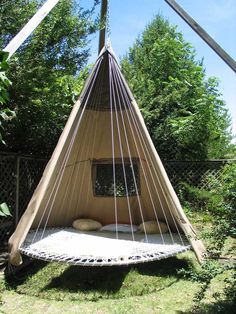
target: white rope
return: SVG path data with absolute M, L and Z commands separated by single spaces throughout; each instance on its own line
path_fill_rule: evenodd
M 81 142 L 81 146 L 83 145 L 82 149 L 81 150 L 82 157 L 85 151 L 85 160 L 91 159 L 91 156 L 89 150 L 91 144 L 93 140 L 93 139 L 90 135 L 89 140 L 89 142 L 88 143 L 85 142 L 87 137 L 87 135 L 91 129 L 90 123 L 87 123 L 90 121 L 92 121 L 92 113 L 89 117 L 88 121 L 86 124 L 85 132 L 83 135 L 83 139 Z M 82 197 L 82 192 L 83 184 L 85 176 L 86 171 L 86 163 L 83 164 L 83 169 L 81 179 L 81 183 L 78 194 L 76 205 L 76 210 L 78 213 L 79 209 L 79 203 Z M 95 95 L 92 100 L 94 101 L 90 104 L 90 110 L 97 109 L 98 107 L 99 101 L 97 101 L 97 97 L 99 94 L 100 89 L 101 91 L 101 84 L 98 89 L 95 90 Z M 88 200 L 89 189 L 87 192 L 86 199 Z M 78 167 L 77 175 L 79 173 L 80 169 L 80 167 Z M 92 129 L 93 131 L 94 124 L 92 125 Z M 87 147 L 87 152 L 86 150 Z
M 74 169 L 73 170 L 73 173 L 75 173 L 75 177 L 74 182 L 78 182 L 78 178 L 80 173 L 80 169 L 83 164 L 87 161 L 85 157 L 85 160 L 81 161 L 77 162 L 79 163 L 74 163 L 74 164 L 73 168 L 75 168 L 75 165 L 77 165 L 76 169 Z M 71 208 L 72 204 L 73 196 L 77 190 L 75 189 L 79 187 L 75 184 L 74 183 L 71 192 L 71 197 L 69 203 L 68 208 Z M 78 145 L 78 150 L 76 156 L 76 160 L 78 160 L 79 152 L 83 153 L 83 149 L 82 144 L 83 146 L 83 140 L 82 142 L 81 140 L 80 145 Z M 87 120 L 83 122 L 86 124 L 88 124 L 89 120 L 89 116 L 87 116 L 86 119 Z M 67 188 L 69 188 L 70 184 L 68 182 Z M 85 134 L 84 134 L 85 136 L 87 135 Z
M 95 102 L 94 110 L 95 114 L 95 126 L 94 133 L 91 133 L 95 135 L 93 137 L 92 150 L 90 155 L 90 159 L 94 157 L 94 153 L 96 138 L 98 123 L 99 112 L 98 110 L 100 102 L 101 104 L 102 96 L 102 84 L 99 85 L 98 94 L 98 100 L 99 101 Z M 88 182 L 87 195 L 86 199 L 85 204 L 88 205 L 89 199 L 89 187 L 91 183 L 92 179 L 92 176 L 89 176 Z M 105 72 L 105 68 L 104 66 L 102 72 L 101 76 L 102 78 Z M 96 182 L 93 183 L 96 184 Z M 95 99 L 96 101 L 96 96 Z M 94 188 L 95 190 L 95 185 Z M 94 126 L 94 123 L 93 124 Z
M 140 212 L 140 215 L 143 222 L 144 222 L 144 219 L 142 207 L 139 195 L 139 193 L 138 189 L 135 175 L 134 171 L 132 158 L 127 136 L 126 131 L 124 128 L 125 134 L 125 135 L 127 146 L 128 153 L 131 166 L 131 169 L 134 182 L 136 193 L 138 203 Z M 148 243 L 148 238 L 145 225 L 144 223 L 144 228 L 145 238 Z M 121 114 L 122 112 L 122 108 L 120 108 Z M 109 56 L 110 60 L 111 60 L 110 54 Z M 111 74 L 112 76 L 112 73 Z
M 147 148 L 147 151 L 152 164 L 154 171 L 155 174 L 159 185 L 161 189 L 163 195 L 167 203 L 168 204 L 167 197 L 165 192 L 161 183 L 155 167 L 152 159 L 151 158 L 150 154 L 148 150 Z M 180 239 L 182 239 L 181 233 L 179 229 L 178 225 L 176 222 L 176 218 L 173 214 L 169 207 L 170 206 L 167 206 L 169 212 L 176 229 L 179 235 Z M 170 229 L 166 215 L 165 210 L 162 203 L 161 199 L 158 192 L 159 201 L 162 205 L 162 209 L 164 217 L 165 217 L 165 221 L 167 222 L 168 229 Z M 151 175 L 151 177 L 153 177 L 152 172 L 150 167 L 149 166 L 149 171 Z M 170 198 L 170 202 L 171 202 L 174 207 L 175 205 L 173 201 L 172 198 Z M 146 143 L 145 142 L 143 138 L 143 143 L 145 143 L 144 145 L 146 145 Z M 158 189 L 155 184 L 156 190 L 158 191 Z M 134 111 L 133 114 L 134 116 Z M 141 135 L 141 130 L 140 133 Z M 131 110 L 133 110 L 132 108 Z M 137 122 L 137 120 L 135 121 Z M 137 125 L 139 124 L 135 124 Z M 155 182 L 155 180 L 153 181 Z
M 114 202 L 115 216 L 116 232 L 116 236 L 117 240 L 119 238 L 118 233 L 118 227 L 117 229 L 118 221 L 117 205 L 116 192 L 116 176 L 115 163 L 114 138 L 114 134 L 113 115 L 113 104 L 111 82 L 111 74 L 112 76 L 111 69 L 111 65 L 109 61 L 109 84 L 110 102 L 110 112 L 111 130 L 111 134 L 112 154 L 113 175 L 113 179 L 114 197 Z
M 65 190 L 62 201 L 60 207 L 62 210 L 68 195 L 71 194 L 71 197 L 69 197 L 70 201 L 69 202 L 69 208 L 71 208 L 73 196 L 74 194 L 76 185 L 74 183 L 73 188 L 73 192 L 70 188 L 71 186 L 71 182 L 73 175 L 75 171 L 76 162 L 78 159 L 80 151 L 80 145 L 78 145 L 78 149 L 76 155 L 75 160 L 68 171 L 70 171 L 70 174 L 67 181 Z M 92 119 L 91 115 L 88 115 L 88 117 L 86 117 L 86 121 L 84 121 L 84 123 L 87 127 L 85 128 L 85 132 L 83 135 L 83 140 L 81 140 L 81 146 L 82 146 L 84 142 L 83 142 L 87 137 L 88 130 L 90 129 L 90 122 Z M 76 179 L 78 178 L 77 173 L 78 175 L 80 167 L 82 164 L 80 161 L 77 168 Z M 82 183 L 83 181 L 86 165 L 86 163 L 83 163 L 84 167 L 83 168 Z M 93 97 L 93 101 L 90 105 L 90 102 L 89 104 L 92 108 L 94 104 L 96 104 L 95 100 L 96 98 L 97 97 Z M 64 210 L 65 219 L 65 221 L 68 214 L 69 214 L 67 210 L 65 212 Z M 83 183 L 80 186 L 80 193 L 78 193 L 78 197 L 81 193 Z M 87 160 L 89 156 L 87 153 L 87 158 L 84 158 Z M 88 148 L 90 147 L 90 143 L 89 142 Z M 91 137 L 89 140 L 92 141 Z M 83 156 L 82 151 L 81 154 Z M 68 167 L 68 165 L 65 166 Z M 94 83 L 95 85 L 95 80 Z
M 114 77 L 111 71 L 111 94 L 114 98 L 115 111 L 117 128 L 118 132 L 118 136 L 119 142 L 120 152 L 122 163 L 123 172 L 125 185 L 126 195 L 128 210 L 129 214 L 129 218 L 131 227 L 131 231 L 133 240 L 135 240 L 134 237 L 133 226 L 131 210 L 129 197 L 129 193 L 128 189 L 126 173 L 124 161 L 124 157 L 122 145 L 121 141 L 121 137 L 119 123 L 117 109 L 116 98 L 114 88 Z M 111 59 L 109 55 L 109 64 L 111 64 Z M 136 194 L 138 194 L 138 191 L 136 191 Z M 112 72 L 112 68 L 111 66 L 111 70 Z M 130 156 L 129 156 L 130 158 L 132 157 Z M 121 108 L 120 109 L 121 111 Z
M 155 187 L 156 193 L 158 197 L 160 205 L 161 205 L 162 212 L 170 234 L 172 236 L 171 228 L 170 228 L 168 220 L 166 216 L 165 211 L 161 198 L 159 194 L 159 191 L 157 187 L 154 179 L 153 179 L 153 183 Z M 132 115 L 131 115 L 134 125 L 136 129 L 136 132 L 138 136 L 141 146 L 143 150 L 144 155 L 148 165 L 151 176 L 153 178 L 152 173 L 147 157 L 143 148 L 142 141 L 141 143 L 140 137 L 137 131 L 137 127 L 139 127 L 139 126 L 136 119 L 136 123 L 134 123 L 134 120 Z M 128 106 L 130 110 L 133 114 L 134 116 L 134 111 L 131 103 L 128 96 L 125 88 L 123 88 L 124 93 L 125 91 L 125 96 Z M 156 174 L 157 178 L 160 186 L 162 190 L 163 195 L 166 199 L 166 196 L 160 183 L 158 175 Z M 120 83 L 125 84 L 122 82 L 123 78 L 123 77 L 120 71 L 117 73 L 121 74 L 117 77 L 119 77 Z M 152 160 L 149 153 L 150 160 L 152 163 Z M 128 110 L 127 112 L 127 116 L 129 119 L 128 114 Z M 146 147 L 146 144 L 144 140 L 143 140 L 144 143 Z M 153 167 L 155 171 L 154 165 L 153 163 Z M 174 219 L 173 222 L 175 223 Z M 135 141 L 135 136 L 134 139 Z M 117 67 L 116 68 L 117 70 Z M 132 128 L 131 129 L 132 131 Z
M 115 76 L 117 80 L 117 84 L 120 86 L 116 89 L 118 90 L 118 88 L 122 91 L 121 94 L 122 100 L 125 106 L 125 110 L 129 125 L 132 135 L 136 150 L 137 151 L 140 162 L 141 167 L 144 175 L 144 177 L 148 191 L 150 199 L 150 201 L 151 201 L 154 213 L 159 229 L 161 237 L 163 240 L 163 244 L 164 242 L 164 238 L 161 229 L 158 217 L 157 216 L 157 215 L 154 203 L 151 193 L 150 186 L 149 188 L 149 183 L 147 179 L 146 173 L 143 166 L 141 159 L 141 155 L 139 151 L 135 136 L 133 130 L 129 115 L 128 114 L 128 108 L 129 104 L 125 101 L 127 101 L 127 99 L 124 99 L 124 90 L 123 90 L 121 85 L 119 85 L 119 78 L 117 77 L 117 73 L 118 72 L 114 71 L 114 76 Z M 128 142 L 127 134 L 125 124 L 124 118 L 121 106 L 120 106 L 122 121 L 125 134 L 126 141 Z M 114 68 L 115 70 L 116 66 L 113 62 Z M 168 228 L 170 232 L 171 234 L 171 232 L 170 228 Z M 143 145 L 140 142 L 141 146 Z M 144 226 L 145 228 L 145 223 Z
M 149 156 L 149 160 L 151 161 L 154 172 L 158 181 L 158 183 L 162 191 L 163 195 L 165 198 L 166 200 L 166 195 L 161 184 L 158 174 L 157 174 L 155 166 L 151 157 L 148 149 L 144 139 L 136 118 L 133 107 L 132 108 L 131 102 L 129 108 L 130 108 L 131 116 L 133 120 L 134 124 L 139 132 L 137 132 L 137 134 L 140 140 L 140 135 L 142 139 L 142 141 Z M 147 163 L 149 167 L 149 171 L 152 178 L 153 183 L 155 186 L 156 191 L 160 202 L 163 214 L 165 218 L 167 225 L 168 223 L 168 221 L 166 217 L 165 211 L 162 204 L 161 199 L 158 192 L 158 187 L 157 189 L 156 184 L 152 174 L 152 171 L 150 167 L 149 163 Z M 175 225 L 175 227 L 179 235 L 180 239 L 182 239 L 182 237 L 175 219 L 172 212 L 168 206 L 168 210 L 170 214 Z M 124 85 L 123 81 L 124 81 L 123 75 L 118 67 L 115 68 L 119 70 L 118 71 L 120 78 L 119 78 L 123 85 Z M 126 92 L 126 99 L 130 102 L 126 89 L 124 89 Z M 171 199 L 172 205 L 174 205 L 172 198 Z M 147 160 L 148 160 L 144 151 L 143 149 L 143 151 Z M 170 228 L 169 226 L 168 229 Z
M 57 193 L 63 176 L 65 170 L 65 166 L 68 160 L 76 135 L 82 119 L 83 114 L 87 105 L 89 97 L 90 94 L 92 89 L 90 87 L 89 93 L 83 107 L 81 112 L 80 113 L 78 122 L 72 136 L 72 138 L 69 145 L 66 153 L 55 181 L 51 192 L 47 202 L 40 220 L 37 227 L 35 235 L 37 234 L 37 230 L 39 230 L 41 224 L 47 209 L 50 201 L 53 194 L 54 192 L 54 197 L 52 203 L 51 201 L 51 206 L 43 230 L 45 231 L 53 205 Z M 89 83 L 93 86 L 95 80 L 97 76 L 101 63 L 102 59 L 98 59 L 93 72 L 90 79 Z M 89 86 L 87 84 L 87 89 L 86 87 L 85 92 L 83 95 L 86 96 L 87 92 Z M 80 101 L 83 102 L 83 99 Z M 34 241 L 34 238 L 31 240 Z M 42 232 L 42 236 L 43 238 L 43 234 Z

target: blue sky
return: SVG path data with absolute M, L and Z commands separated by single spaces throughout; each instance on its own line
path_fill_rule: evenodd
M 204 64 L 207 76 L 215 76 L 219 78 L 220 82 L 219 89 L 226 103 L 232 118 L 232 125 L 233 131 L 236 135 L 236 75 L 211 49 L 167 4 L 164 0 L 110 0 L 111 43 L 117 57 L 122 57 L 132 45 L 139 34 L 141 34 L 145 27 L 152 19 L 156 14 L 160 13 L 169 20 L 170 23 L 178 26 L 178 28 L 184 35 L 185 40 L 189 41 L 196 49 L 198 59 L 204 58 Z M 236 61 L 236 0 L 176 0 Z M 94 61 L 97 55 L 98 36 L 93 35 L 91 42 L 92 52 L 91 61 Z M 81 5 L 84 7 L 91 5 L 92 0 L 80 0 Z

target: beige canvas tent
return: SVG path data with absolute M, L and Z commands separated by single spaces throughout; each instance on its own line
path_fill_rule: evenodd
M 15 265 L 21 263 L 21 253 L 40 259 L 65 261 L 72 264 L 87 265 L 110 265 L 136 263 L 163 258 L 182 252 L 192 247 L 200 261 L 203 257 L 204 248 L 201 242 L 197 240 L 195 232 L 183 211 L 149 135 L 138 107 L 125 81 L 111 47 L 105 47 L 101 52 L 80 96 L 73 109 L 59 141 L 27 208 L 10 240 L 10 262 Z M 114 231 L 82 232 L 71 228 L 73 221 L 79 218 L 88 218 L 98 221 L 103 225 L 114 224 Z M 147 221 L 155 221 L 161 230 L 156 234 L 150 234 L 144 224 L 143 232 L 135 232 L 134 226 Z M 121 223 L 130 226 L 129 232 L 120 232 Z M 165 222 L 167 232 L 163 233 L 159 226 Z

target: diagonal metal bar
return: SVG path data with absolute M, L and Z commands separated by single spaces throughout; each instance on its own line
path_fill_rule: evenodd
M 174 0 L 163 0 L 187 23 L 207 44 L 219 55 L 219 56 L 235 73 L 236 71 L 236 62 L 219 44 L 201 27 L 184 9 Z
M 27 23 L 19 32 L 8 44 L 3 50 L 4 51 L 9 52 L 8 59 L 13 55 L 16 51 L 37 27 L 55 6 L 60 0 L 47 0 L 43 5 Z

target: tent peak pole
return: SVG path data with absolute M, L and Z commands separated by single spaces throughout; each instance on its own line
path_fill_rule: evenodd
M 106 20 L 107 12 L 108 0 L 102 0 L 101 5 L 100 21 L 101 25 L 105 20 L 105 24 L 104 27 L 101 28 L 99 34 L 99 39 L 98 56 L 100 52 L 101 51 L 105 44 L 106 25 Z

